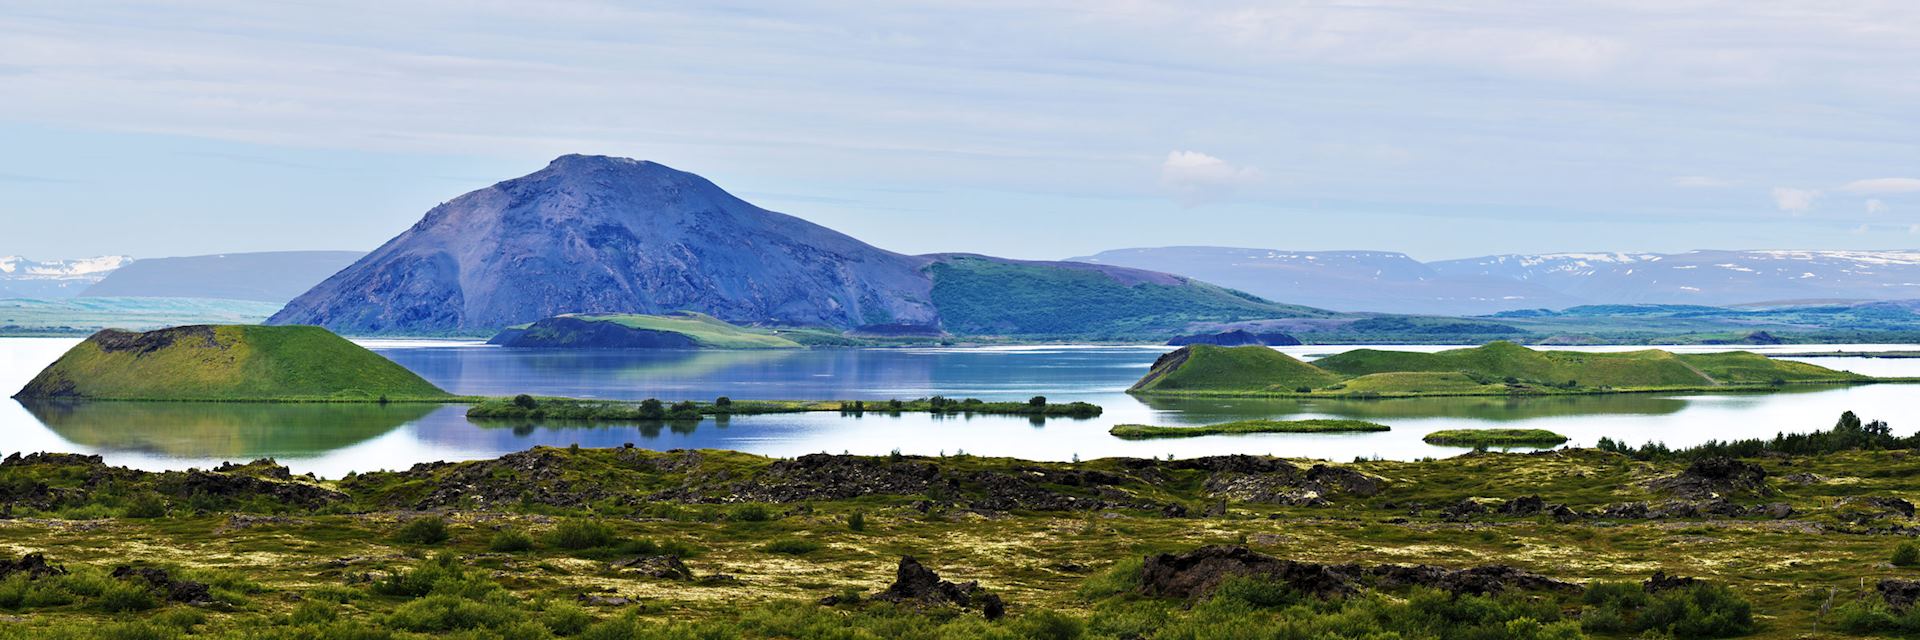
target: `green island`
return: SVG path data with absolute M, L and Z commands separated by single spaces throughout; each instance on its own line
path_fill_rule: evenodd
M 800 349 L 804 345 L 773 330 L 739 326 L 700 313 L 680 312 L 661 315 L 629 314 L 566 314 L 507 328 L 492 338 L 488 343 L 512 347 L 558 348 L 674 348 L 739 349 Z
M 1180 438 L 1222 434 L 1374 432 L 1389 431 L 1390 427 L 1386 425 L 1367 421 L 1343 419 L 1269 420 L 1255 419 L 1188 427 L 1174 427 L 1131 424 L 1116 425 L 1109 430 L 1110 435 L 1125 439 Z
M 0 522 L 0 639 L 715 638 L 1434 638 L 1487 639 L 1909 637 L 1920 630 L 1920 555 L 1911 496 L 1920 492 L 1920 439 L 1847 415 L 1828 431 L 1673 449 L 1602 441 L 1601 447 L 1529 454 L 1477 453 L 1441 460 L 1325 462 L 1242 455 L 1178 459 L 1102 459 L 1071 463 L 971 457 L 809 455 L 787 460 L 716 450 L 536 448 L 495 459 L 435 464 L 328 479 L 293 473 L 271 460 L 165 473 L 108 466 L 93 455 L 16 453 L 0 463 L 10 517 Z
M 637 401 L 586 401 L 573 399 L 536 397 L 523 394 L 510 399 L 487 399 L 471 406 L 465 415 L 475 419 L 537 420 L 541 419 L 620 422 L 670 420 L 698 420 L 705 416 L 716 416 L 814 412 L 837 412 L 856 415 L 867 413 L 916 413 L 1089 418 L 1101 415 L 1102 407 L 1086 402 L 1052 403 L 1040 395 L 1023 402 L 989 402 L 974 398 L 954 399 L 938 396 L 908 400 L 846 400 L 824 401 L 770 400 L 735 400 L 722 396 L 710 402 L 679 401 L 669 404 L 656 399 Z
M 1563 444 L 1569 440 L 1566 436 L 1543 429 L 1457 429 L 1435 431 L 1424 436 L 1423 441 L 1429 444 L 1448 446 L 1479 447 L 1551 447 Z
M 1357 398 L 1393 398 L 1443 396 L 1528 395 L 1714 391 L 1761 391 L 1797 384 L 1853 384 L 1907 380 L 1877 378 L 1741 351 L 1699 354 L 1678 354 L 1655 349 L 1610 353 L 1536 350 L 1501 340 L 1478 347 L 1426 353 L 1361 348 L 1307 362 L 1262 346 L 1224 347 L 1194 344 L 1163 355 L 1128 392 L 1149 395 L 1342 397 Z
M 190 325 L 143 332 L 103 329 L 76 345 L 32 379 L 15 397 L 24 400 L 111 400 L 251 402 L 449 402 L 457 399 L 409 370 L 322 328 L 308 326 Z

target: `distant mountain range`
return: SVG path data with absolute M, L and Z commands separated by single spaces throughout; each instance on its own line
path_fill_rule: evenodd
M 415 226 L 289 303 L 269 323 L 322 325 L 346 334 L 473 334 L 567 313 L 663 313 L 689 310 L 740 324 L 827 327 L 870 334 L 952 334 L 1093 338 L 1162 337 L 1182 332 L 1193 323 L 1334 315 L 1319 310 L 1283 305 L 1187 278 L 1138 269 L 1080 263 L 1018 261 L 966 254 L 911 256 L 883 250 L 827 228 L 749 204 L 699 176 L 648 161 L 568 154 L 538 172 L 460 196 L 431 210 Z
M 75 296 L 112 272 L 133 262 L 132 258 L 125 256 L 107 256 L 69 260 L 36 261 L 17 256 L 0 257 L 0 298 L 59 298 Z
M 284 304 L 366 254 L 352 251 L 284 251 L 144 259 L 115 270 L 79 294 L 88 297 L 171 297 L 261 301 Z
M 1685 304 L 1719 306 L 1790 301 L 1885 300 L 1920 298 L 1920 251 L 1696 251 L 1674 254 L 1634 253 L 1576 253 L 1492 256 L 1422 263 L 1400 253 L 1363 251 L 1304 252 L 1220 247 L 1165 247 L 1113 250 L 1069 260 L 1148 269 L 1184 275 L 1278 300 L 1337 310 L 1395 313 L 1471 315 L 1519 309 L 1555 309 L 1594 304 Z

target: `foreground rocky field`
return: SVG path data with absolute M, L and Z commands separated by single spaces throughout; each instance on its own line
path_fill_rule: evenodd
M 1814 438 L 1715 445 L 1688 451 L 1619 447 L 1526 454 L 1477 453 L 1439 461 L 1327 463 L 1246 456 L 1166 460 L 1106 459 L 1073 464 L 978 458 L 811 456 L 782 461 L 731 452 L 535 449 L 495 459 L 325 480 L 293 475 L 270 461 L 183 472 L 151 473 L 106 466 L 97 457 L 17 453 L 1 463 L 0 637 L 239 638 L 546 637 L 1526 638 L 1901 635 L 1920 631 L 1920 560 L 1911 496 L 1920 486 L 1916 441 L 1849 418 Z

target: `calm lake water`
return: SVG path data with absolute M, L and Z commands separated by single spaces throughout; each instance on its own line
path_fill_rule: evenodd
M 776 456 L 824 452 L 994 455 L 1049 460 L 1080 458 L 1248 453 L 1346 460 L 1359 456 L 1404 459 L 1458 454 L 1464 449 L 1426 445 L 1419 439 L 1428 432 L 1447 428 L 1512 427 L 1551 429 L 1586 445 L 1605 435 L 1635 443 L 1656 440 L 1676 445 L 1826 428 L 1845 409 L 1890 422 L 1898 432 L 1920 431 L 1920 385 L 1879 385 L 1810 389 L 1771 394 L 1629 395 L 1543 398 L 1450 398 L 1355 401 L 1258 399 L 1141 399 L 1124 394 L 1165 347 L 1019 347 L 968 349 L 881 349 L 774 352 L 664 351 L 579 352 L 508 350 L 470 343 L 371 341 L 361 342 L 452 392 L 479 395 L 533 394 L 622 399 L 902 399 L 934 395 L 1022 400 L 1034 395 L 1098 403 L 1107 410 L 1099 419 L 1031 421 L 1025 417 L 798 414 L 646 425 L 469 422 L 459 406 L 375 406 L 112 403 L 42 406 L 0 400 L 0 452 L 60 451 L 104 454 L 110 463 L 150 469 L 210 466 L 222 461 L 274 457 L 296 470 L 335 477 L 351 471 L 403 468 L 422 461 L 488 458 L 538 445 L 606 447 L 628 443 L 652 449 L 723 448 Z M 1391 432 L 1362 434 L 1256 434 L 1126 442 L 1106 434 L 1118 422 L 1189 426 L 1241 418 L 1352 417 L 1390 424 Z M 0 338 L 0 391 L 13 392 L 78 339 Z M 1920 376 L 1920 360 L 1826 357 L 1800 359 L 1873 376 Z M 1751 349 L 1778 351 L 1920 351 L 1920 345 L 1798 345 Z M 1308 346 L 1281 349 L 1309 360 L 1350 347 Z M 1395 349 L 1436 350 L 1450 347 L 1422 346 Z

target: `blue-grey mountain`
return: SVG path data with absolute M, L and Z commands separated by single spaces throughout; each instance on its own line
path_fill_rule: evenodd
M 1191 323 L 1327 314 L 1280 304 L 1184 278 L 1134 269 L 1079 264 L 1023 262 L 968 255 L 909 256 L 879 249 L 827 228 L 749 204 L 699 176 L 651 162 L 571 154 L 530 175 L 474 191 L 432 209 L 418 224 L 288 304 L 270 323 L 320 325 L 348 334 L 490 333 L 500 328 L 568 313 L 642 313 L 699 312 L 733 323 L 772 326 L 812 326 L 876 332 L 1086 336 L 1174 335 Z
M 247 300 L 284 304 L 359 259 L 365 253 L 352 251 L 286 251 L 224 254 L 201 256 L 144 259 L 115 270 L 80 294 L 90 297 L 160 297 Z
M 1164 247 L 1116 250 L 1071 260 L 1158 270 L 1190 276 L 1272 298 L 1338 310 L 1398 313 L 1481 314 L 1515 309 L 1560 308 L 1597 304 L 1685 304 L 1718 306 L 1804 300 L 1891 300 L 1920 298 L 1920 251 L 1696 251 L 1674 254 L 1630 253 L 1579 253 L 1503 255 L 1422 263 L 1399 253 L 1360 251 L 1307 252 L 1217 247 Z

